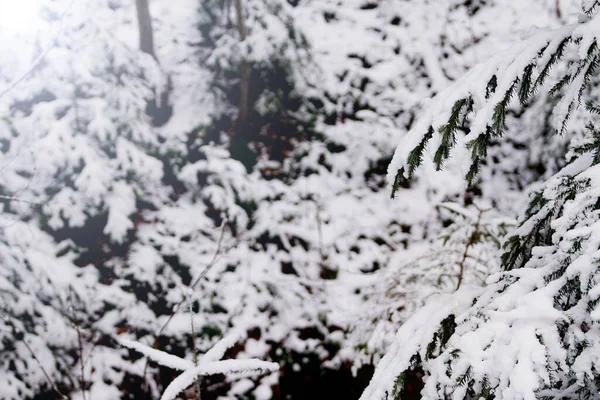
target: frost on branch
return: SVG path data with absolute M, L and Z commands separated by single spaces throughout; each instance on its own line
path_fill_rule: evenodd
M 226 336 L 218 342 L 199 359 L 198 366 L 190 361 L 130 340 L 119 340 L 122 345 L 137 351 L 163 366 L 183 371 L 179 376 L 170 383 L 161 396 L 161 400 L 173 400 L 180 393 L 190 386 L 201 376 L 221 374 L 243 376 L 250 376 L 263 373 L 279 371 L 279 364 L 255 359 L 249 359 L 239 360 L 231 359 L 218 361 L 223 357 L 225 352 L 241 338 L 239 333 L 235 332 Z
M 248 376 L 269 372 L 274 372 L 279 370 L 279 365 L 276 363 L 263 361 L 255 359 L 250 359 L 246 360 L 231 360 L 215 361 L 189 369 L 184 372 L 174 380 L 165 390 L 160 400 L 173 400 L 180 393 L 195 382 L 199 376 L 221 374 L 231 375 Z

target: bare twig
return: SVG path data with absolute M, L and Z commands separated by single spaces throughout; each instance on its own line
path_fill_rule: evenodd
M 43 205 L 43 203 L 27 200 L 11 196 L 4 195 L 0 195 L 0 199 L 4 200 L 8 200 L 18 202 L 26 203 L 39 206 Z
M 220 234 L 215 252 L 211 260 L 192 283 L 189 289 L 194 289 L 197 285 L 217 262 L 222 252 L 222 245 L 228 220 L 226 219 L 222 222 Z M 158 344 L 158 339 L 167 327 L 186 300 L 185 296 L 181 301 L 174 306 L 168 318 L 156 334 L 156 336 L 153 347 Z M 147 382 L 146 378 L 148 366 L 148 359 L 146 359 L 143 375 L 144 381 Z
M 481 219 L 483 214 L 485 210 L 478 208 L 478 214 L 474 229 L 467 242 L 461 259 L 458 263 L 459 269 L 458 280 L 456 290 L 458 291 L 462 283 L 466 261 L 468 257 L 468 252 L 471 246 L 475 244 L 478 238 Z
M 21 332 L 23 337 L 21 341 L 25 346 L 29 352 L 32 358 L 38 365 L 40 369 L 44 375 L 48 383 L 54 392 L 63 400 L 69 400 L 70 398 L 61 392 L 44 367 L 41 362 L 37 357 L 35 353 L 31 347 L 30 347 L 25 338 L 25 332 Z M 14 336 L 17 337 L 19 336 L 16 328 L 11 322 L 10 324 Z
M 314 202 L 316 207 L 316 218 L 318 235 L 319 251 L 321 262 L 324 262 L 325 260 L 323 245 L 322 224 L 322 220 L 320 212 L 320 207 L 319 203 L 315 200 Z
M 84 362 L 84 366 L 92 359 L 92 355 L 95 349 L 98 345 L 100 341 L 102 338 L 102 333 L 98 331 L 91 329 L 90 329 L 92 336 L 90 340 L 92 344 L 92 345 L 88 352 L 88 356 L 85 358 Z M 98 338 L 96 337 L 96 333 L 98 333 L 100 337 Z
M 216 250 L 211 260 L 204 269 L 192 283 L 190 286 L 191 289 L 194 289 L 200 281 L 209 271 L 214 265 L 218 259 L 221 254 L 222 250 L 222 242 L 224 235 L 227 221 L 224 221 L 221 227 L 221 233 L 218 241 Z M 170 322 L 181 306 L 186 300 L 184 297 L 180 302 L 175 305 L 169 317 L 165 323 L 161 328 L 156 335 L 157 337 L 160 336 Z
M 83 400 L 86 400 L 86 396 L 85 394 L 86 390 L 85 379 L 85 370 L 84 365 L 85 367 L 83 356 L 83 341 L 81 331 L 78 324 L 74 323 L 77 332 L 78 342 L 79 355 L 80 373 L 80 384 L 82 392 L 82 396 Z
M 210 261 L 205 268 L 192 283 L 191 288 L 194 289 L 195 287 L 214 265 L 218 259 L 222 252 L 222 244 L 224 237 L 228 221 L 226 218 L 222 223 L 220 235 L 217 243 L 217 247 L 215 253 Z
M 10 200 L 19 203 L 26 203 L 39 206 L 42 206 L 43 204 L 21 199 L 18 197 L 30 188 L 33 179 L 37 172 L 37 165 L 35 155 L 30 151 L 33 158 L 33 172 L 31 176 L 28 180 L 25 186 L 10 195 L 1 195 L 0 199 Z M 5 225 L 0 226 L 1 229 L 7 228 L 15 224 L 21 220 L 20 218 L 15 218 L 12 223 Z M 20 150 L 16 153 L 20 155 Z M 2 169 L 3 170 L 6 166 L 3 166 Z
M 191 296 L 190 297 L 189 302 L 190 318 L 192 346 L 193 352 L 193 357 L 194 365 L 198 367 L 198 353 L 196 343 L 196 336 L 194 322 L 194 315 L 193 304 Z M 195 387 L 197 400 L 201 400 L 201 379 L 199 376 L 196 380 L 196 384 Z
M 73 291 L 72 287 L 69 287 L 69 302 L 71 303 L 69 306 L 71 313 L 70 319 L 77 334 L 79 356 L 80 372 L 80 382 L 79 382 L 83 400 L 86 400 L 86 396 L 85 394 L 86 390 L 85 377 L 85 366 L 84 359 L 83 340 L 82 333 L 80 328 L 79 323 L 76 317 L 74 308 L 73 303 Z

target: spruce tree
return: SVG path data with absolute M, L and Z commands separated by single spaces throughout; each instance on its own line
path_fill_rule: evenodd
M 507 234 L 501 259 L 502 271 L 492 276 L 484 288 L 469 288 L 433 299 L 402 326 L 391 349 L 379 365 L 371 384 L 363 394 L 362 399 L 411 398 L 416 395 L 429 399 L 472 399 L 597 398 L 600 375 L 597 370 L 598 330 L 597 312 L 599 204 L 596 114 L 598 58 L 597 1 L 582 2 L 584 14 L 579 23 L 554 30 L 543 30 L 476 67 L 453 85 L 433 99 L 421 118 L 399 145 L 389 169 L 394 194 L 401 193 L 401 183 L 410 177 L 425 160 L 430 160 L 440 170 L 453 154 L 468 155 L 464 179 L 474 185 L 491 143 L 507 134 L 507 117 L 514 104 L 528 105 L 534 95 L 552 104 L 551 128 L 557 133 L 569 137 L 570 149 L 565 167 L 531 192 L 529 205 L 521 215 L 519 227 Z
M 326 82 L 329 97 L 337 100 L 329 112 L 330 101 L 325 99 L 325 109 L 338 119 L 327 118 L 323 130 L 327 138 L 343 144 L 347 149 L 337 154 L 325 154 L 342 189 L 327 195 L 327 187 L 320 190 L 322 198 L 332 198 L 324 204 L 344 204 L 344 208 L 327 206 L 328 218 L 349 233 L 337 240 L 331 254 L 344 270 L 355 270 L 363 275 L 356 282 L 359 302 L 348 311 L 351 326 L 349 338 L 343 341 L 339 359 L 350 360 L 356 365 L 375 363 L 392 342 L 399 325 L 412 315 L 431 294 L 456 290 L 457 267 L 470 235 L 461 235 L 475 226 L 478 212 L 475 205 L 494 208 L 482 216 L 488 223 L 497 224 L 515 219 L 513 213 L 522 190 L 544 174 L 552 174 L 561 164 L 554 155 L 563 151 L 561 139 L 554 135 L 525 136 L 508 131 L 506 140 L 493 142 L 489 150 L 490 160 L 481 170 L 482 179 L 468 189 L 462 179 L 462 166 L 457 158 L 450 159 L 438 174 L 429 164 L 416 171 L 412 180 L 403 180 L 397 199 L 390 201 L 384 177 L 399 135 L 409 130 L 426 104 L 421 98 L 433 96 L 467 71 L 474 61 L 485 59 L 498 36 L 508 47 L 512 36 L 508 33 L 528 29 L 530 20 L 515 15 L 535 15 L 553 25 L 553 11 L 532 2 L 457 2 L 422 1 L 417 8 L 410 2 L 382 2 L 370 9 L 362 2 L 348 2 L 335 6 L 330 2 L 323 6 L 328 23 L 326 33 L 334 38 L 351 36 L 355 25 L 345 17 L 355 13 L 370 23 L 377 21 L 378 30 L 370 29 L 363 39 L 354 41 L 347 51 L 351 63 L 341 63 L 332 49 L 328 64 L 335 67 L 337 81 Z M 510 114 L 507 123 L 512 126 L 521 118 L 533 125 L 544 125 L 547 112 L 543 103 L 536 100 L 522 115 Z M 500 250 L 493 241 L 478 243 L 474 256 L 484 249 L 485 269 L 491 273 L 499 267 Z M 450 218 L 448 210 L 438 206 L 448 202 L 476 218 Z M 467 268 L 468 283 L 482 282 L 485 278 L 478 279 L 474 269 Z M 455 230 L 457 234 L 445 246 L 443 237 Z M 328 39 L 313 40 L 319 50 Z M 357 175 L 365 177 L 365 183 L 358 182 Z M 374 193 L 365 194 L 365 185 Z M 344 180 L 343 173 L 353 178 Z M 360 203 L 352 200 L 360 195 Z M 347 157 L 355 161 L 348 165 Z

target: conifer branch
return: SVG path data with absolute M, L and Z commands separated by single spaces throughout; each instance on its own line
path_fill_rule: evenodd
M 525 105 L 547 78 L 552 67 L 562 58 L 568 45 L 579 47 L 586 45 L 581 38 L 585 35 L 595 35 L 594 31 L 588 32 L 600 17 L 596 17 L 587 23 L 579 26 L 571 26 L 552 31 L 544 31 L 521 43 L 517 48 L 511 49 L 491 60 L 474 68 L 464 77 L 449 88 L 437 95 L 426 113 L 415 125 L 397 148 L 389 168 L 388 179 L 392 184 L 392 198 L 396 193 L 403 176 L 410 178 L 422 162 L 423 152 L 427 144 L 434 136 L 438 136 L 439 143 L 432 160 L 438 171 L 442 167 L 456 141 L 456 132 L 460 129 L 466 130 L 466 146 L 471 152 L 471 164 L 465 179 L 471 184 L 479 171 L 479 163 L 485 158 L 490 140 L 502 136 L 506 125 L 507 111 L 515 94 L 520 104 Z M 563 133 L 573 110 L 581 100 L 582 92 L 599 63 L 599 54 L 597 42 L 594 38 L 586 49 L 587 56 L 574 62 L 571 71 L 558 81 L 550 91 L 550 95 L 557 94 L 569 85 L 570 91 L 560 100 L 565 104 L 557 109 L 561 127 L 558 132 Z M 448 119 L 442 124 L 436 123 L 451 99 L 453 104 Z M 475 85 L 486 81 L 484 93 Z M 534 77 L 534 70 L 540 70 L 538 77 Z M 484 98 L 483 102 L 476 102 L 474 98 Z

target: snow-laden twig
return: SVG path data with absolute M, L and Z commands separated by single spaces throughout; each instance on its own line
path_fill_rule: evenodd
M 231 348 L 236 344 L 238 340 L 242 339 L 242 335 L 240 331 L 234 330 L 220 340 L 207 351 L 200 359 L 200 363 L 212 362 L 220 360 L 224 356 L 226 351 Z
M 256 359 L 236 360 L 232 359 L 227 360 L 210 362 L 187 370 L 175 379 L 166 389 L 161 397 L 161 400 L 173 400 L 180 393 L 195 382 L 199 376 L 203 376 L 220 374 L 233 375 L 239 375 L 246 376 L 261 373 L 279 371 L 279 364 Z
M 189 287 L 190 290 L 194 289 L 197 285 L 216 263 L 220 257 L 223 252 L 222 245 L 228 221 L 226 218 L 222 223 L 220 229 L 220 233 L 215 252 L 212 258 L 209 262 L 205 267 L 195 279 Z M 157 333 L 155 337 L 159 337 L 166 328 L 182 305 L 183 305 L 188 298 L 184 297 L 173 308 L 171 313 L 165 322 L 161 327 Z
M 120 339 L 119 343 L 125 347 L 135 350 L 161 365 L 174 369 L 184 371 L 193 368 L 194 366 L 193 362 L 181 358 L 159 350 L 150 347 L 141 343 L 125 339 Z
M 220 360 L 228 349 L 232 347 L 242 336 L 239 331 L 234 331 L 220 340 L 199 359 L 198 366 L 193 362 L 150 347 L 138 342 L 119 338 L 119 343 L 126 347 L 137 351 L 161 365 L 184 372 L 175 379 L 164 391 L 161 400 L 172 400 L 180 393 L 193 384 L 201 376 L 220 374 L 246 376 L 262 373 L 279 371 L 279 365 L 276 363 L 263 361 L 258 359 L 251 359 L 237 360 L 233 359 L 225 360 Z
M 211 260 L 194 280 L 188 288 L 192 291 L 195 287 L 217 262 L 223 252 L 222 245 L 227 226 L 228 220 L 224 219 L 220 228 L 220 233 L 215 252 Z M 186 300 L 188 299 L 184 296 L 172 309 L 171 313 L 165 322 L 161 327 L 156 334 L 157 339 L 167 327 Z M 145 380 L 148 367 L 147 361 L 143 373 L 144 382 Z M 155 339 L 155 345 L 157 340 Z

